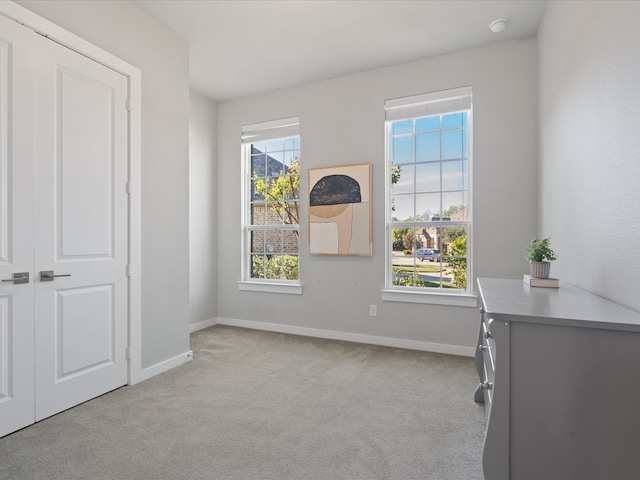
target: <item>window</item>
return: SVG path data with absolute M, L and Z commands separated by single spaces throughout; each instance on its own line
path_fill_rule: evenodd
M 243 198 L 244 202 L 242 278 L 244 282 L 299 285 L 299 226 L 300 204 L 300 153 L 299 122 L 298 117 L 242 127 L 244 178 Z
M 386 119 L 387 196 L 386 210 L 387 290 L 417 293 L 440 293 L 463 294 L 471 292 L 471 142 L 471 87 L 385 101 Z

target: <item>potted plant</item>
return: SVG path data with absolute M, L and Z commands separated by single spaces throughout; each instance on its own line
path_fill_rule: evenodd
M 534 278 L 549 278 L 551 262 L 552 261 L 556 260 L 557 256 L 550 246 L 550 238 L 541 239 L 533 238 L 525 251 L 527 260 L 530 260 L 530 275 Z

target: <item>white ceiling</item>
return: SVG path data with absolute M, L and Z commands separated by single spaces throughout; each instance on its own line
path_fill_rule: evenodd
M 307 83 L 501 41 L 535 35 L 546 5 L 544 0 L 409 0 L 132 0 L 135 4 L 188 41 L 190 48 L 190 86 L 202 94 L 219 101 Z M 498 35 L 490 31 L 489 24 L 499 18 L 508 18 L 508 28 Z

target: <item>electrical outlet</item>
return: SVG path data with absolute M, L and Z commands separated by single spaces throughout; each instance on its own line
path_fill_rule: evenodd
M 377 305 L 370 305 L 369 308 L 369 315 L 373 317 L 377 316 Z

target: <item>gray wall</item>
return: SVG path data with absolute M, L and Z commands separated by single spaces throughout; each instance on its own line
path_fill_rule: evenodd
M 478 314 L 475 308 L 437 306 L 380 301 L 380 293 L 384 285 L 384 99 L 399 97 L 468 85 L 474 88 L 474 271 L 477 276 L 521 277 L 528 267 L 522 251 L 536 230 L 537 176 L 537 45 L 535 39 L 502 43 L 255 96 L 219 103 L 218 108 L 218 317 L 413 340 L 473 348 L 477 334 Z M 238 291 L 237 282 L 240 278 L 240 190 L 241 180 L 240 129 L 242 125 L 297 115 L 301 117 L 302 179 L 303 198 L 307 194 L 307 168 L 366 162 L 373 163 L 373 217 L 374 257 L 321 257 L 308 255 L 307 222 L 303 220 L 301 231 L 301 276 L 304 290 L 302 296 Z M 378 317 L 368 317 L 369 304 L 378 304 Z M 306 220 L 307 210 L 305 201 L 301 217 Z
M 140 68 L 142 75 L 142 368 L 148 367 L 189 351 L 188 322 L 189 295 L 188 184 L 188 118 L 189 114 L 188 49 L 186 42 L 131 3 L 123 1 L 17 1 L 17 3 L 101 48 Z
M 190 325 L 196 325 L 203 322 L 214 321 L 217 307 L 217 269 L 216 254 L 217 214 L 215 197 L 216 187 L 216 103 L 192 90 L 190 94 L 189 143 L 189 232 L 190 254 Z
M 560 258 L 552 265 L 552 275 L 640 311 L 640 251 L 637 246 L 640 233 L 640 217 L 636 210 L 640 202 L 640 28 L 640 2 L 589 2 L 549 2 L 539 32 L 540 112 L 540 154 L 539 235 L 550 236 Z

